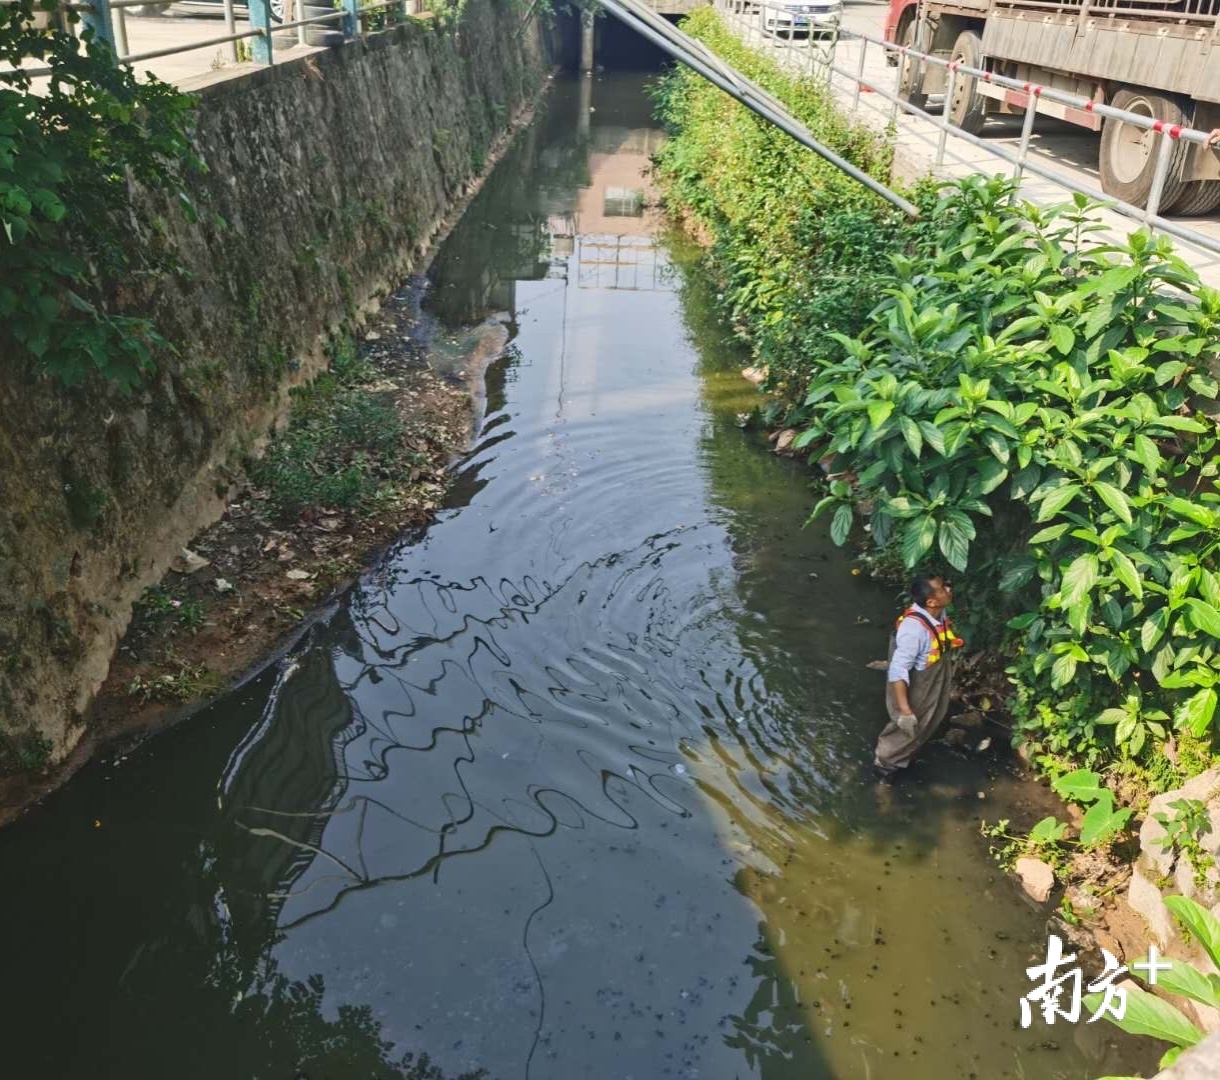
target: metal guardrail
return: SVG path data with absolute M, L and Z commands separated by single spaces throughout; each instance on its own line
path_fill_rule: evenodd
M 943 166 L 948 135 L 985 150 L 1012 166 L 1014 180 L 1028 172 L 1072 192 L 1079 193 L 1132 220 L 1214 254 L 1220 254 L 1220 241 L 1159 214 L 1174 141 L 1209 145 L 1209 133 L 1119 109 L 1056 88 L 1017 80 L 864 34 L 838 29 L 835 40 L 855 40 L 861 44 L 854 72 L 830 62 L 823 76 L 828 82 L 836 75 L 852 87 L 851 115 L 857 115 L 862 91 L 875 93 L 890 103 L 890 123 L 895 123 L 900 111 L 929 122 L 941 131 L 933 164 Z M 1038 101 L 1050 101 L 1160 134 L 1152 183 L 1147 205 L 1141 208 L 1105 193 L 1098 187 L 1067 176 L 1030 156 L 1030 143 Z M 1026 107 L 1020 140 L 1015 154 L 952 124 L 945 110 L 936 115 L 903 99 L 899 93 L 906 59 L 947 69 L 946 103 L 953 98 L 955 79 L 966 76 L 1015 91 L 1035 108 Z M 865 81 L 865 62 L 869 44 L 899 57 L 892 90 Z M 791 4 L 780 7 L 762 0 L 712 0 L 716 9 L 739 19 L 756 11 L 792 11 Z M 745 33 L 747 44 L 755 44 L 755 30 L 752 20 Z M 791 31 L 786 39 L 772 39 L 773 44 L 792 46 Z M 815 62 L 811 49 L 810 64 Z
M 804 124 L 792 116 L 783 103 L 730 66 L 705 46 L 675 27 L 638 0 L 599 0 L 605 10 L 673 57 L 690 68 L 856 181 L 912 217 L 918 217 L 917 208 L 907 199 L 860 169 L 817 140 Z
M 240 62 L 239 42 L 251 41 L 251 58 L 255 63 L 268 64 L 273 63 L 273 34 L 296 29 L 298 44 L 305 45 L 307 27 L 338 22 L 346 39 L 356 37 L 367 17 L 392 9 L 404 20 L 425 14 L 425 0 L 378 0 L 370 4 L 357 0 L 335 0 L 337 6 L 333 12 L 281 22 L 272 17 L 271 0 L 245 0 L 251 29 L 238 31 L 235 0 L 221 0 L 227 33 L 176 45 L 133 53 L 129 50 L 126 13 L 131 8 L 166 8 L 179 0 L 74 0 L 57 5 L 55 14 L 68 11 L 80 14 L 80 30 L 93 30 L 95 37 L 110 44 L 118 63 L 129 64 L 228 44 L 229 61 Z M 34 78 L 50 76 L 51 68 L 42 66 L 21 69 L 25 75 Z M 290 0 L 300 9 L 306 0 Z M 318 0 L 329 5 L 332 0 Z

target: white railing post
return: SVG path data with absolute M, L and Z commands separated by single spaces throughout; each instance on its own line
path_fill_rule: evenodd
M 899 60 L 896 70 L 894 93 L 889 124 L 896 126 L 899 110 L 899 99 L 901 95 L 901 89 L 904 66 L 904 62 L 907 58 L 907 51 L 905 47 L 899 49 Z
M 236 20 L 233 0 L 224 0 L 223 7 L 227 34 L 233 35 L 237 33 L 236 26 Z M 237 63 L 239 58 L 238 47 L 238 42 L 235 40 L 228 43 L 228 47 L 231 61 Z
M 1019 193 L 1025 164 L 1027 158 L 1034 120 L 1036 115 L 1036 103 L 1042 87 L 1027 84 L 1026 89 L 1027 100 L 1018 152 L 1013 174 L 1013 179 L 1016 183 L 1014 196 Z
M 868 43 L 868 39 L 861 37 L 860 42 L 860 52 L 857 65 L 855 85 L 853 94 L 851 112 L 854 117 L 858 110 L 865 66 L 865 56 Z
M 1172 137 L 1168 128 L 1161 131 L 1161 139 L 1158 147 L 1157 158 L 1152 184 L 1144 211 L 1143 219 L 1146 224 L 1152 218 L 1158 215 L 1166 181 L 1172 146 Z
M 947 83 L 942 116 L 943 125 L 940 132 L 934 162 L 937 167 L 943 165 L 948 133 L 951 122 L 951 112 L 956 80 L 958 76 L 958 62 L 954 61 L 948 65 Z
M 126 16 L 124 8 L 112 8 L 112 22 L 114 34 L 114 44 L 116 55 L 121 58 L 127 55 L 130 51 L 128 43 L 126 24 L 125 20 Z

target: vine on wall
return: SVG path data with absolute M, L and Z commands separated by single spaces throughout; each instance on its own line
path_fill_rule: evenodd
M 183 179 L 192 168 L 200 168 L 187 134 L 195 100 L 151 76 L 140 82 L 130 68 L 117 64 L 111 48 L 87 29 L 79 39 L 70 31 L 80 22 L 75 12 L 54 13 L 54 0 L 15 0 L 0 7 L 0 58 L 15 69 L 0 72 L 0 299 L 0 352 L 8 365 L 50 376 L 63 385 L 74 386 L 97 374 L 128 392 L 153 370 L 155 352 L 167 346 L 150 321 L 114 312 L 112 291 L 143 271 L 132 258 L 130 200 L 132 184 L 169 194 L 193 212 Z M 42 29 L 35 20 L 38 12 L 50 13 L 52 26 Z M 32 77 L 26 69 L 49 67 L 50 77 Z

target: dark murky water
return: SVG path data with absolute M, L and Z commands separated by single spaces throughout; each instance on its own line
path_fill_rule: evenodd
M 332 1079 L 433 1075 L 419 1054 L 450 1077 L 482 1067 L 494 1078 L 1086 1078 L 1123 1069 L 1102 1025 L 1015 1030 L 1025 965 L 1044 943 L 1041 920 L 989 866 L 976 831 L 995 791 L 981 764 L 933 749 L 913 784 L 885 798 L 864 773 L 881 715 L 881 677 L 863 666 L 881 652 L 894 598 L 858 579 L 818 529 L 800 529 L 811 500 L 802 472 L 770 457 L 733 419 L 753 398 L 702 302 L 698 278 L 683 282 L 642 205 L 642 168 L 657 139 L 637 78 L 561 84 L 447 243 L 433 271 L 432 312 L 456 324 L 505 311 L 515 333 L 510 355 L 490 372 L 487 420 L 444 515 L 420 543 L 402 545 L 298 656 L 184 726 L 91 769 L 0 839 L 4 1066 L 11 1077 Z

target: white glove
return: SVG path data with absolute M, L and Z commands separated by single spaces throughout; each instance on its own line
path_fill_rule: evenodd
M 916 732 L 918 723 L 917 717 L 912 713 L 902 713 L 897 717 L 896 722 L 897 726 L 903 733 L 909 737 L 914 736 Z

